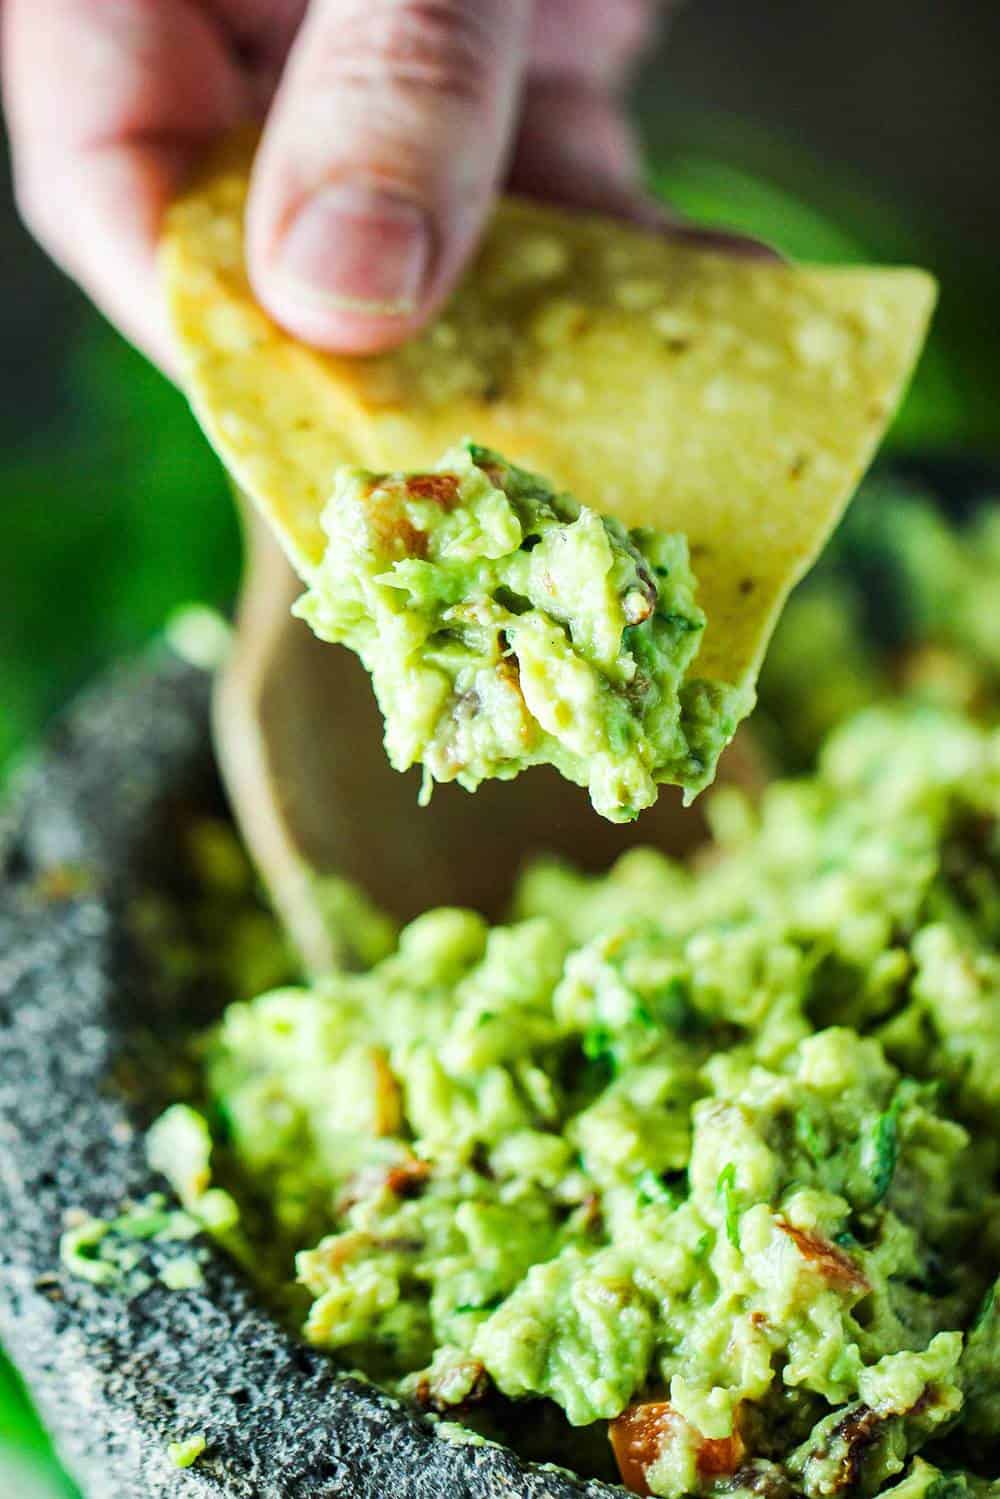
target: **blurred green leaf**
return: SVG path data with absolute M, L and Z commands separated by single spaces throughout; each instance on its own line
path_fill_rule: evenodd
M 684 152 L 651 173 L 654 187 L 680 211 L 698 223 L 736 230 L 764 240 L 792 259 L 826 262 L 863 262 L 873 253 L 863 237 L 851 232 L 832 216 L 782 186 L 713 157 Z
M 0 1354 L 0 1493 L 21 1499 L 33 1499 L 36 1491 L 39 1497 L 52 1495 L 52 1499 L 78 1499 L 78 1490 L 61 1472 L 50 1442 L 35 1414 L 16 1375 Z
M 133 651 L 161 627 L 172 608 L 189 599 L 228 609 L 236 587 L 239 558 L 238 530 L 223 474 L 177 391 L 94 316 L 87 320 L 64 375 L 74 395 L 71 419 L 54 432 L 38 433 L 20 449 L 3 455 L 5 561 L 0 579 L 5 604 L 0 619 L 0 653 L 5 689 L 0 719 L 0 763 L 35 736 L 48 715 L 108 659 Z
M 824 261 L 862 258 L 879 263 L 911 263 L 929 268 L 939 279 L 941 295 L 928 346 L 909 396 L 891 435 L 891 447 L 991 455 L 1000 451 L 1000 345 L 987 331 L 1000 324 L 1000 287 L 991 243 L 959 230 L 946 216 L 928 216 L 900 195 L 827 155 L 820 156 L 791 131 L 783 133 L 752 118 L 716 110 L 683 95 L 658 91 L 644 100 L 643 120 L 650 142 L 655 186 L 691 216 L 715 225 L 731 227 L 769 241 L 794 258 Z

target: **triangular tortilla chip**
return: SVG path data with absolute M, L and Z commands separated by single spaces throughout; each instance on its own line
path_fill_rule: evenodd
M 935 298 L 934 279 L 920 270 L 798 267 L 696 250 L 609 220 L 581 217 L 522 201 L 503 201 L 459 290 L 431 328 L 398 352 L 365 358 L 333 357 L 308 348 L 279 329 L 255 303 L 244 269 L 243 220 L 251 147 L 234 142 L 170 211 L 163 249 L 163 271 L 186 381 L 196 413 L 234 476 L 268 516 L 306 579 L 325 546 L 319 519 L 337 464 L 351 460 L 376 469 L 430 467 L 450 444 L 467 435 L 548 476 L 600 511 L 687 535 L 708 625 L 698 662 L 699 675 L 731 684 L 753 678 L 784 598 L 824 544 L 882 437 L 918 355 Z

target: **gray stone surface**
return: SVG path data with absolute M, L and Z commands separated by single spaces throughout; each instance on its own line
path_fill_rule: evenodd
M 140 953 L 125 918 L 127 897 L 177 884 L 176 830 L 192 812 L 220 805 L 207 743 L 208 683 L 201 673 L 162 656 L 114 676 L 83 700 L 59 727 L 45 756 L 22 778 L 0 826 L 0 1336 L 21 1368 L 68 1466 L 91 1499 L 226 1495 L 239 1499 L 592 1499 L 623 1491 L 527 1465 L 499 1447 L 453 1445 L 370 1386 L 337 1376 L 329 1360 L 294 1343 L 264 1311 L 226 1257 L 210 1249 L 203 1289 L 177 1292 L 155 1285 L 136 1296 L 94 1287 L 61 1269 L 57 1244 L 69 1213 L 114 1214 L 122 1200 L 162 1188 L 145 1165 L 140 1131 L 158 1107 L 173 1039 L 195 1018 L 206 1019 L 208 996 L 167 982 Z M 204 1431 L 209 1446 L 197 1465 L 181 1472 L 168 1459 L 168 1442 Z

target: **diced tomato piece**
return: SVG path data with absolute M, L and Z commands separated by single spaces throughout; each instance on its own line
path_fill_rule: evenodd
M 425 558 L 428 550 L 427 534 L 413 525 L 405 513 L 399 487 L 374 481 L 369 486 L 363 498 L 368 529 L 379 552 L 393 558 L 410 557 Z
M 397 1196 L 405 1198 L 419 1195 L 429 1178 L 431 1169 L 428 1162 L 415 1157 L 411 1157 L 389 1168 L 385 1177 L 385 1186 Z
M 696 1461 L 699 1475 L 707 1478 L 732 1475 L 743 1461 L 744 1445 L 738 1431 L 725 1438 L 705 1438 L 696 1433 L 668 1402 L 638 1402 L 627 1409 L 609 1425 L 609 1436 L 623 1484 L 637 1495 L 651 1495 L 646 1475 L 671 1441 L 694 1436 L 697 1452 Z
M 410 476 L 406 481 L 406 486 L 410 495 L 417 498 L 430 500 L 445 510 L 450 510 L 459 502 L 460 488 L 458 476 L 448 473 L 430 473 Z
M 778 1225 L 784 1233 L 792 1239 L 800 1253 L 821 1276 L 834 1288 L 860 1295 L 867 1294 L 871 1288 L 859 1265 L 843 1250 L 826 1240 L 808 1233 L 782 1221 Z

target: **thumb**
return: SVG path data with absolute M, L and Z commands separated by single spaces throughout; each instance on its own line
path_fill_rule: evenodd
M 504 169 L 517 107 L 523 53 L 529 28 L 531 0 L 312 0 L 273 105 L 255 166 L 248 211 L 249 266 L 256 293 L 277 321 L 308 342 L 345 353 L 369 353 L 396 345 L 416 331 L 445 299 L 478 237 Z

